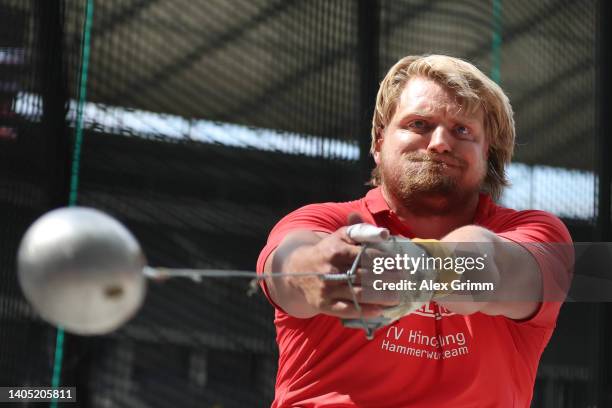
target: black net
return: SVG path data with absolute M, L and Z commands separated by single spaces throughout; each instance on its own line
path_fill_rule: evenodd
M 50 81 L 51 76 L 58 74 L 66 65 L 61 53 L 60 10 L 16 0 L 0 2 L 0 217 L 1 221 L 0 236 L 1 247 L 0 254 L 0 320 L 3 351 L 0 355 L 0 383 L 5 386 L 50 384 L 55 344 L 55 330 L 39 320 L 27 304 L 18 287 L 15 260 L 21 236 L 37 216 L 54 206 L 65 203 L 64 185 L 70 158 L 59 154 L 60 145 L 68 146 L 64 123 L 65 112 L 62 88 L 66 83 Z M 46 101 L 54 106 L 42 112 L 41 99 L 32 95 L 47 95 Z M 60 50 L 53 58 L 49 51 L 55 46 Z
M 499 83 L 510 97 L 515 113 L 517 140 L 514 162 L 509 171 L 512 183 L 501 202 L 515 209 L 539 208 L 579 223 L 595 223 L 596 213 L 595 176 L 597 162 L 596 151 L 596 47 L 597 3 L 592 1 L 570 3 L 566 2 L 438 1 L 386 1 L 381 11 L 380 75 L 402 56 L 418 54 L 446 54 L 461 57 L 475 64 Z
M 46 385 L 52 382 L 56 330 L 37 319 L 16 286 L 15 256 L 21 235 L 35 218 L 51 208 L 68 205 L 73 146 L 79 122 L 79 105 L 83 110 L 83 142 L 76 186 L 77 204 L 102 209 L 124 222 L 140 241 L 151 266 L 252 270 L 270 229 L 281 216 L 306 203 L 349 200 L 363 192 L 368 166 L 369 123 L 378 82 L 397 59 L 408 54 L 441 53 L 467 58 L 500 83 L 509 95 L 516 113 L 518 144 L 510 177 L 514 184 L 501 201 L 512 208 L 538 208 L 551 211 L 588 235 L 596 226 L 596 136 L 597 2 L 357 0 L 216 0 L 198 1 L 110 0 L 106 1 L 68 0 L 40 1 L 0 0 L 0 204 L 3 218 L 0 284 L 3 351 L 0 355 L 0 385 Z M 78 386 L 80 406 L 119 406 L 243 407 L 268 406 L 273 398 L 277 359 L 272 309 L 260 293 L 249 297 L 249 280 L 222 280 L 150 282 L 145 305 L 134 320 L 112 335 L 89 338 L 66 336 L 61 384 Z M 571 346 L 579 341 L 597 348 L 599 334 L 590 326 L 575 328 L 582 315 L 597 313 L 594 305 L 566 305 L 539 371 L 533 406 L 582 407 L 595 400 L 600 366 L 589 347 L 577 353 Z M 86 36 L 86 5 L 93 7 L 89 42 Z
M 95 7 L 91 36 L 91 55 L 84 120 L 85 128 L 78 193 L 78 204 L 100 208 L 122 220 L 139 239 L 151 265 L 251 270 L 271 226 L 285 213 L 310 201 L 348 199 L 360 183 L 353 168 L 358 156 L 358 98 L 355 32 L 356 6 L 351 2 L 210 2 L 152 3 L 117 1 Z M 272 309 L 261 295 L 248 297 L 249 280 L 225 280 L 204 282 L 176 281 L 150 285 L 147 300 L 138 317 L 115 335 L 88 346 L 89 364 L 75 370 L 88 376 L 89 401 L 95 406 L 110 400 L 112 405 L 185 406 L 263 407 L 272 401 L 276 364 Z M 76 101 L 72 103 L 69 117 L 73 124 L 77 121 Z M 82 5 L 75 5 L 76 19 L 85 14 Z M 79 38 L 80 30 L 66 36 Z
M 594 226 L 597 215 L 596 175 L 598 162 L 595 147 L 597 143 L 597 95 L 595 87 L 597 61 L 597 2 L 461 1 L 386 1 L 381 10 L 380 75 L 401 56 L 426 53 L 454 55 L 471 61 L 498 82 L 509 96 L 515 113 L 517 140 L 514 159 L 509 171 L 512 186 L 505 191 L 501 203 L 516 209 L 538 208 L 552 212 L 564 218 L 577 239 L 592 240 L 593 232 L 582 233 L 582 238 L 577 238 L 579 226 L 586 225 Z M 558 322 L 558 328 L 541 361 L 532 407 L 567 406 L 585 407 L 596 400 L 595 380 L 604 357 L 599 353 L 598 306 L 572 303 L 565 305 Z

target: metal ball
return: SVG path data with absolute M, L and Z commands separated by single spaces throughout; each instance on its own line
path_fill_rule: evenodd
M 143 271 L 146 261 L 139 244 L 133 235 L 117 220 L 95 209 L 80 207 L 70 207 L 52 211 L 39 218 L 27 231 L 21 243 L 18 254 L 18 279 L 24 295 L 41 317 L 50 323 L 63 327 L 66 331 L 81 335 L 96 335 L 108 333 L 118 328 L 136 314 L 143 302 L 146 291 L 146 281 Z

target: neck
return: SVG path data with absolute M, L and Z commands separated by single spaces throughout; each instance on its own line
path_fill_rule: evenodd
M 409 225 L 416 238 L 427 238 L 440 239 L 457 228 L 472 224 L 477 210 L 479 199 L 478 191 L 471 195 L 460 200 L 454 200 L 453 204 L 452 211 L 436 211 L 436 208 L 446 205 L 447 198 L 434 196 L 420 199 L 418 203 L 418 211 L 412 210 L 405 205 L 402 201 L 388 192 L 383 186 L 382 193 L 384 198 L 390 208 L 404 224 Z M 427 211 L 428 207 L 432 210 Z M 415 202 L 413 207 L 417 205 Z

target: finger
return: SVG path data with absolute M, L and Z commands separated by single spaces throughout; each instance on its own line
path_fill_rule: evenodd
M 342 241 L 349 244 L 354 245 L 359 245 L 359 242 L 351 238 L 348 233 L 348 228 L 352 227 L 352 225 L 356 225 L 358 224 L 353 224 L 351 225 L 339 228 L 334 234 Z
M 345 267 L 344 271 L 348 270 L 351 266 L 354 260 L 358 255 L 362 247 L 345 241 L 341 236 L 336 242 L 325 249 L 327 252 L 327 260 L 335 266 L 341 269 Z
M 378 243 L 382 242 L 387 241 L 390 236 L 389 230 L 385 228 L 378 227 L 374 225 L 366 223 L 361 223 L 348 226 L 345 230 L 345 234 L 354 242 L 363 243 Z
M 368 246 L 364 252 L 363 256 L 362 256 L 364 260 L 368 260 L 371 264 L 374 258 L 380 257 L 384 257 L 389 256 L 389 252 L 387 252 L 381 248 L 380 247 Z

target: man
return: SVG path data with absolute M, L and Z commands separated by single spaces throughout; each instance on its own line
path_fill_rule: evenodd
M 479 242 L 495 248 L 487 270 L 501 300 L 456 302 L 451 296 L 434 298 L 420 309 L 377 331 L 370 341 L 360 331 L 343 327 L 341 319 L 376 318 L 394 304 L 367 301 L 363 286 L 350 287 L 346 281 L 300 276 L 284 279 L 267 279 L 262 285 L 266 295 L 275 307 L 279 361 L 274 407 L 529 407 L 539 359 L 552 333 L 561 302 L 543 302 L 559 265 L 569 267 L 572 260 L 569 254 L 529 243 L 571 243 L 568 231 L 556 217 L 541 211 L 514 211 L 494 204 L 507 182 L 505 172 L 513 151 L 515 133 L 512 108 L 502 89 L 471 64 L 455 58 L 435 55 L 405 57 L 393 66 L 381 84 L 374 113 L 371 151 L 377 166 L 373 173 L 374 188 L 362 199 L 345 203 L 311 204 L 288 215 L 274 227 L 257 263 L 260 274 L 315 272 L 328 275 L 347 272 L 359 252 L 361 243 L 347 235 L 347 224 L 363 222 L 388 229 L 395 237 L 435 239 L 444 242 Z

